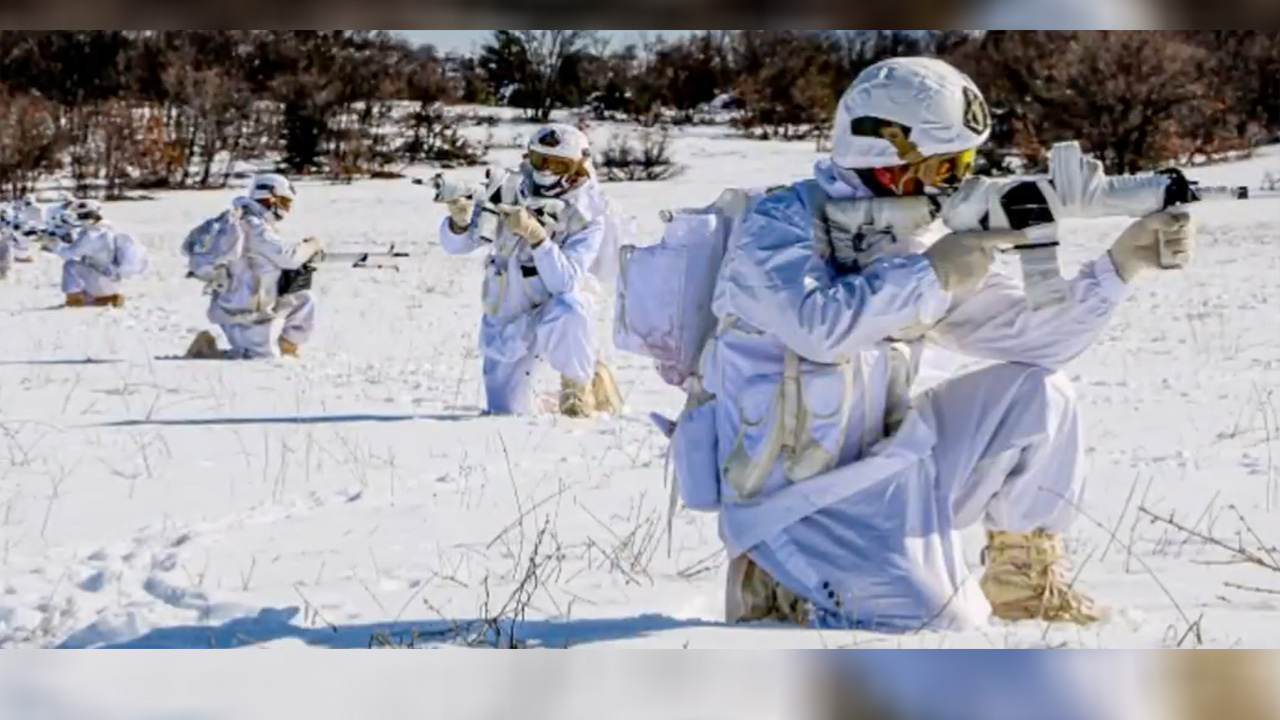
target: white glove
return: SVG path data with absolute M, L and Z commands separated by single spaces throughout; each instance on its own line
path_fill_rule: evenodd
M 1120 278 L 1128 283 L 1144 269 L 1172 269 L 1184 267 L 1190 262 L 1195 246 L 1195 227 L 1191 217 L 1185 210 L 1170 209 L 1148 215 L 1131 224 L 1116 240 L 1109 251 L 1110 256 Z M 1168 267 L 1160 260 L 1159 237 L 1161 232 L 1165 234 L 1166 252 L 1172 262 Z
M 307 237 L 302 240 L 302 245 L 310 251 L 305 253 L 309 259 L 308 262 L 312 260 L 318 260 L 323 258 L 323 244 L 319 238 L 313 237 Z
M 507 228 L 514 234 L 528 241 L 531 247 L 536 247 L 543 242 L 548 239 L 548 232 L 541 222 L 536 218 L 525 208 L 521 206 L 505 205 L 499 205 L 498 210 L 505 216 Z
M 989 272 L 997 247 L 1026 243 L 1026 234 L 1009 230 L 977 231 L 954 232 L 944 236 L 923 252 L 928 259 L 944 290 L 951 293 L 963 293 L 977 288 Z
M 456 234 L 465 233 L 470 224 L 473 211 L 473 201 L 467 197 L 459 197 L 448 201 L 446 205 L 449 214 L 450 228 Z

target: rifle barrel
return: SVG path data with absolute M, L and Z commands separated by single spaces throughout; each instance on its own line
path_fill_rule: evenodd
M 1203 201 L 1236 200 L 1272 199 L 1280 198 L 1280 190 L 1265 190 L 1243 186 L 1228 186 L 1224 185 L 1206 186 L 1194 186 Z

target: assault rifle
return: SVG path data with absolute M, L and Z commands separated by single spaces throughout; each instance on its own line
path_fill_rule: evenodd
M 338 262 L 342 263 L 351 262 L 352 268 L 389 269 L 399 272 L 399 265 L 392 263 L 369 263 L 371 257 L 408 257 L 409 253 L 396 250 L 393 243 L 386 251 L 341 251 L 333 252 L 321 251 L 295 270 L 286 270 L 281 272 L 278 287 L 279 295 L 284 295 L 310 289 L 312 285 L 312 279 L 319 265 L 323 263 Z
M 952 231 L 1008 229 L 1025 231 L 1029 242 L 1007 249 L 1019 253 L 1028 297 L 1036 308 L 1061 303 L 1067 299 L 1066 283 L 1061 274 L 1058 255 L 1058 221 L 1071 218 L 1140 217 L 1172 207 L 1208 201 L 1280 198 L 1280 192 L 1237 186 L 1202 186 L 1175 168 L 1135 175 L 1105 176 L 1098 161 L 1086 157 L 1077 142 L 1062 142 L 1051 147 L 1048 174 L 1003 178 L 975 177 L 965 181 L 957 190 L 942 200 L 941 220 Z M 1162 267 L 1177 267 L 1179 262 L 1166 251 L 1166 238 L 1161 236 L 1159 249 Z
M 476 235 L 483 243 L 495 243 L 499 235 L 500 219 L 499 205 L 520 206 L 526 208 L 548 231 L 559 222 L 567 207 L 563 200 L 535 196 L 529 192 L 519 172 L 501 167 L 488 167 L 482 183 L 470 184 L 448 180 L 442 173 L 438 173 L 428 180 L 415 178 L 411 181 L 417 185 L 430 185 L 435 191 L 434 202 L 445 203 L 464 197 L 478 204 L 479 212 L 475 221 Z
M 373 269 L 385 269 L 400 270 L 397 263 L 371 262 L 375 258 L 403 258 L 410 257 L 410 252 L 397 250 L 393 242 L 386 250 L 329 251 L 324 251 L 313 261 L 320 263 L 350 263 L 352 268 Z

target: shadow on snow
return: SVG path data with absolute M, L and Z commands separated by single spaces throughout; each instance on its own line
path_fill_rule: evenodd
M 298 607 L 265 608 L 255 616 L 235 619 L 219 625 L 178 626 L 155 629 L 135 639 L 113 642 L 91 626 L 72 635 L 57 647 L 67 649 L 96 647 L 119 649 L 237 648 L 281 640 L 298 640 L 310 646 L 337 649 L 379 647 L 384 645 L 407 646 L 412 640 L 416 646 L 465 643 L 475 647 L 494 647 L 495 636 L 485 621 L 408 621 L 315 627 L 302 627 L 291 623 L 300 611 Z M 702 620 L 683 620 L 657 614 L 646 614 L 632 617 L 566 620 L 527 620 L 515 623 L 515 636 L 519 645 L 529 647 L 561 648 L 597 642 L 637 638 L 651 633 L 684 628 L 716 626 L 720 623 Z M 504 621 L 501 625 L 504 642 L 510 625 Z
M 0 360 L 0 366 L 19 366 L 68 365 L 74 366 L 79 365 L 108 364 L 117 364 L 124 361 L 117 359 L 107 359 L 82 358 L 78 359 L 59 359 L 37 360 Z
M 122 420 L 96 424 L 91 427 L 116 427 L 183 426 L 221 426 L 289 424 L 298 425 L 360 423 L 374 423 L 428 421 L 450 422 L 476 419 L 484 416 L 478 413 L 470 414 L 438 414 L 426 413 L 394 414 L 356 414 L 278 416 L 179 418 L 162 418 Z

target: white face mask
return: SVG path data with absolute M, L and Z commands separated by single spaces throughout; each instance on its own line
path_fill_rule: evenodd
M 520 166 L 520 171 L 527 181 L 538 194 L 545 197 L 552 197 L 564 192 L 569 188 L 570 182 L 567 177 L 546 171 L 535 171 L 528 162 L 524 161 Z
M 536 185 L 543 188 L 555 187 L 563 182 L 563 177 L 550 172 L 532 171 L 531 175 Z

